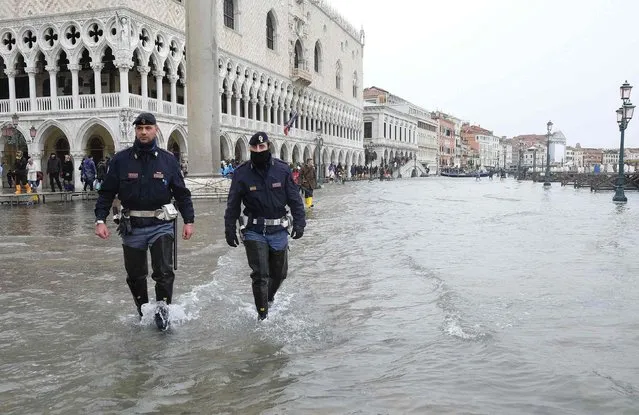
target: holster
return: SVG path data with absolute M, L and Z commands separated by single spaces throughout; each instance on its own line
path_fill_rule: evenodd
M 117 229 L 118 235 L 123 236 L 130 235 L 132 232 L 131 218 L 128 214 L 128 210 L 122 208 L 121 212 L 119 222 Z

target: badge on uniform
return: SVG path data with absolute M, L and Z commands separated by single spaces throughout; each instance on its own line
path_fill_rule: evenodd
M 255 186 L 250 186 L 249 189 L 251 191 L 256 191 L 257 189 L 257 187 Z
M 161 172 L 157 172 L 153 174 L 153 178 L 159 179 L 163 179 L 164 177 L 163 173 Z
M 275 182 L 277 183 L 273 183 L 272 186 L 274 188 L 281 188 L 282 186 L 281 182 Z
M 138 177 L 138 173 L 128 173 L 128 178 L 131 179 L 137 179 Z

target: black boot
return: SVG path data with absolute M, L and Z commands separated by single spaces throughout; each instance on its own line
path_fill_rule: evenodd
M 156 301 L 164 301 L 168 304 L 171 304 L 174 279 L 175 275 L 173 269 L 173 237 L 170 235 L 162 235 L 152 244 L 150 250 L 151 254 L 152 278 L 156 283 L 155 287 Z
M 168 329 L 169 325 L 169 311 L 168 304 L 171 304 L 174 279 L 173 262 L 173 237 L 170 235 L 161 235 L 151 246 L 151 263 L 153 271 L 151 276 L 156 283 L 155 287 L 156 299 L 158 303 L 155 314 L 155 321 L 157 328 L 163 331 Z
M 142 316 L 142 312 L 141 310 L 142 304 L 148 303 L 148 293 L 146 280 L 148 273 L 148 267 L 146 250 L 137 249 L 123 245 L 124 259 L 125 268 L 127 273 L 127 278 L 126 280 L 132 294 L 139 314 Z
M 274 302 L 274 297 L 282 282 L 287 277 L 288 263 L 288 248 L 281 251 L 270 251 L 269 256 L 269 266 L 270 274 L 268 299 L 269 303 Z
M 268 264 L 269 256 L 269 245 L 263 242 L 251 241 L 244 241 L 248 262 L 252 270 L 251 274 L 252 284 L 252 289 L 259 320 L 263 320 L 267 318 L 268 312 L 268 292 L 269 268 Z

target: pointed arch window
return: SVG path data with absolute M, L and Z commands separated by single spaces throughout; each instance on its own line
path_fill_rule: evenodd
M 302 49 L 301 43 L 298 39 L 295 44 L 294 57 L 294 67 L 297 68 L 303 68 L 303 64 Z
M 318 40 L 315 45 L 314 52 L 314 71 L 319 74 L 320 70 L 321 52 L 321 48 L 319 42 Z
M 336 67 L 336 73 L 335 77 L 336 81 L 336 89 L 341 90 L 342 90 L 342 68 L 341 63 L 342 62 L 338 61 Z
M 266 41 L 268 49 L 274 50 L 275 38 L 275 25 L 273 13 L 269 11 L 267 15 L 266 22 Z
M 224 25 L 231 29 L 235 29 L 235 9 L 234 0 L 224 0 Z

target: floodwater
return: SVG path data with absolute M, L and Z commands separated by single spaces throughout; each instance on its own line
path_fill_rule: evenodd
M 627 206 L 614 205 L 611 192 L 596 194 L 555 184 L 545 192 L 540 184 L 509 180 L 426 178 L 327 185 L 317 193 L 304 238 L 291 242 L 290 272 L 266 321 L 258 324 L 252 300 L 249 273 L 243 248 L 228 248 L 222 235 L 224 202 L 196 201 L 196 237 L 181 242 L 170 331 L 159 333 L 148 316 L 139 321 L 126 284 L 118 235 L 104 242 L 93 235 L 93 202 L 0 208 L 0 414 L 150 413 L 293 414 L 630 414 L 639 413 L 639 247 L 635 230 L 639 219 L 639 194 L 628 194 Z

